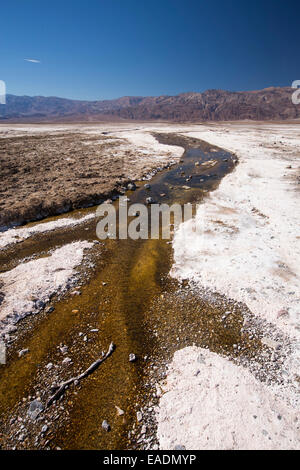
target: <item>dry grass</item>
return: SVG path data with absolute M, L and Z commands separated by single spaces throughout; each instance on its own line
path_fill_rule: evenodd
M 35 135 L 15 136 L 0 139 L 0 175 L 1 179 L 0 226 L 22 223 L 69 211 L 78 208 L 96 204 L 111 195 L 124 182 L 147 173 L 154 165 L 149 162 L 145 162 L 133 148 L 129 146 L 126 140 L 106 136 L 81 133 L 49 133 Z

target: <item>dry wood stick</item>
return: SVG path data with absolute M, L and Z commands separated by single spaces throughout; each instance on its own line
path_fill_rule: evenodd
M 80 381 L 90 375 L 112 354 L 116 347 L 113 342 L 110 345 L 108 350 L 104 356 L 93 363 L 92 362 L 91 366 L 78 376 L 71 378 L 64 382 L 54 388 L 55 393 L 50 397 L 46 405 L 46 407 L 48 407 L 61 396 L 65 391 L 67 386 L 75 382 L 76 381 Z

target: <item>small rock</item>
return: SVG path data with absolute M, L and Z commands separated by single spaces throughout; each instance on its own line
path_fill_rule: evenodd
M 141 430 L 141 434 L 144 435 L 146 434 L 147 430 L 147 429 L 146 425 L 143 425 Z
M 103 420 L 102 424 L 102 428 L 107 432 L 108 432 L 112 429 L 111 428 L 109 424 L 106 420 Z
M 142 421 L 143 417 L 142 413 L 143 412 L 139 411 L 137 413 L 137 421 L 140 422 Z
M 41 430 L 41 434 L 42 432 L 43 434 L 47 432 L 48 428 L 48 426 L 46 425 L 44 425 Z
M 134 191 L 136 190 L 136 186 L 134 182 L 132 182 L 128 184 L 127 187 L 129 190 Z
M 41 300 L 37 300 L 35 303 L 35 307 L 40 310 L 40 309 L 44 309 L 45 307 L 45 302 L 44 302 Z
M 28 353 L 29 351 L 29 350 L 27 347 L 26 349 L 20 350 L 18 354 L 19 356 L 20 357 L 21 357 Z
M 60 350 L 62 354 L 66 354 L 68 352 L 68 348 L 65 344 L 64 346 L 60 347 Z
M 63 365 L 67 365 L 71 363 L 72 363 L 72 362 L 71 358 L 67 357 L 62 361 L 62 362 Z
M 124 415 L 124 410 L 123 410 L 119 407 L 116 405 L 115 404 L 116 411 L 117 409 L 117 414 L 120 416 Z
M 81 295 L 81 292 L 77 290 L 76 290 L 70 293 L 72 294 L 69 294 L 73 296 L 80 295 Z
M 149 204 L 153 204 L 154 203 L 154 199 L 151 197 L 147 197 L 146 199 L 146 203 Z
M 144 188 L 148 190 L 152 188 L 151 187 L 150 184 L 146 184 L 145 183 Z
M 130 353 L 129 356 L 129 362 L 135 362 L 137 359 L 136 355 L 132 353 Z
M 45 313 L 51 313 L 55 310 L 53 306 L 49 306 L 45 311 L 47 312 Z
M 30 418 L 34 420 L 38 417 L 38 416 L 44 409 L 44 407 L 41 401 L 37 400 L 33 400 L 30 404 L 27 413 Z
M 46 367 L 47 370 L 51 370 L 53 367 L 53 362 L 52 364 L 51 362 L 47 364 Z
M 178 444 L 180 445 L 176 445 L 174 448 L 174 450 L 186 450 L 186 447 L 182 445 Z

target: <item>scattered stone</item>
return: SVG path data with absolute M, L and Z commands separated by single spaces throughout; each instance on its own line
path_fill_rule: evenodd
M 68 346 L 64 345 L 65 346 L 60 347 L 60 350 L 62 354 L 66 354 L 68 351 Z
M 53 362 L 52 364 L 51 362 L 47 364 L 46 367 L 47 370 L 51 370 L 53 367 Z
M 151 187 L 150 184 L 146 184 L 145 183 L 144 188 L 148 190 L 152 188 Z
M 55 310 L 53 306 L 48 306 L 50 307 L 47 307 L 46 311 L 45 309 L 46 313 L 51 313 Z
M 136 190 L 136 186 L 134 182 L 132 182 L 128 184 L 127 187 L 129 190 L 134 191 Z
M 109 424 L 106 420 L 103 420 L 102 424 L 102 428 L 107 432 L 108 432 L 112 429 L 111 428 Z
M 35 303 L 35 307 L 40 310 L 45 308 L 45 302 L 44 302 L 41 300 L 37 300 Z
M 141 430 L 141 434 L 144 435 L 146 434 L 147 430 L 147 429 L 146 425 L 143 425 Z
M 72 363 L 72 362 L 71 358 L 67 357 L 62 361 L 63 366 L 64 365 L 68 365 Z
M 124 415 L 125 412 L 121 408 L 116 405 L 115 404 L 116 411 L 117 409 L 117 414 L 120 416 Z
M 41 401 L 37 400 L 33 400 L 30 404 L 27 412 L 28 416 L 33 420 L 35 420 L 38 416 L 44 409 L 44 407 Z
M 137 413 L 137 421 L 140 422 L 142 421 L 143 417 L 142 413 L 143 412 L 139 411 Z
M 21 357 L 28 353 L 29 351 L 29 350 L 27 347 L 26 349 L 20 350 L 18 354 L 19 356 L 20 357 Z
M 41 430 L 41 434 L 42 432 L 43 434 L 47 432 L 48 430 L 48 426 L 46 425 L 44 425 Z
M 132 353 L 130 353 L 129 356 L 129 362 L 135 362 L 137 359 L 136 355 Z
M 76 290 L 72 292 L 71 293 L 72 296 L 81 295 L 81 292 L 77 290 Z
M 151 197 L 147 197 L 146 199 L 146 203 L 149 204 L 153 204 L 154 203 L 154 199 Z

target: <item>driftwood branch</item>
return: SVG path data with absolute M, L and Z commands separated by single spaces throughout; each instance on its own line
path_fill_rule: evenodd
M 45 407 L 48 407 L 55 401 L 62 396 L 66 389 L 66 387 L 75 382 L 79 382 L 91 374 L 114 352 L 115 348 L 114 343 L 111 343 L 108 350 L 104 356 L 91 364 L 89 368 L 79 375 L 75 377 L 71 378 L 57 386 L 53 388 L 54 393 L 49 399 Z

